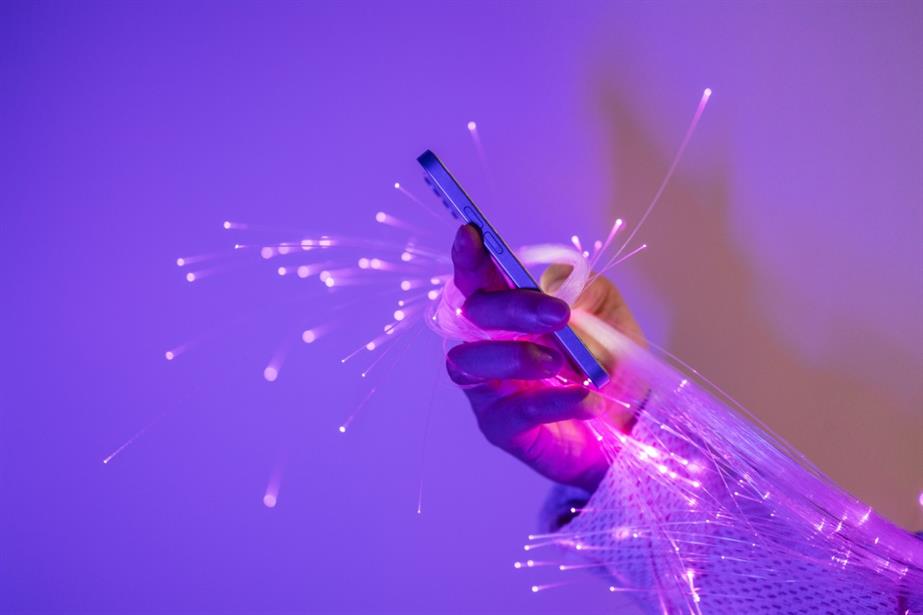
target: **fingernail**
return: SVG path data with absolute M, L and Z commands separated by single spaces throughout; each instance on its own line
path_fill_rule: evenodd
M 542 368 L 546 370 L 549 375 L 554 375 L 560 370 L 563 364 L 563 359 L 560 354 L 551 349 L 540 346 L 535 346 L 535 357 Z
M 453 253 L 458 256 L 462 256 L 465 255 L 473 250 L 474 243 L 474 239 L 468 226 L 462 226 L 457 233 L 455 242 L 453 244 Z
M 606 401 L 604 398 L 592 391 L 587 390 L 589 394 L 583 399 L 582 403 L 588 412 L 590 412 L 594 416 L 603 412 L 606 407 Z
M 461 227 L 456 234 L 455 240 L 454 240 L 452 248 L 453 252 L 458 253 L 463 251 L 467 242 L 467 236 L 464 231 L 464 227 Z
M 565 325 L 569 317 L 569 306 L 564 302 L 558 299 L 552 298 L 548 298 L 540 304 L 537 316 L 540 323 L 547 326 Z

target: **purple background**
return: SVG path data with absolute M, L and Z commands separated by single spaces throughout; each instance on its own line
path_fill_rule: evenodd
M 919 4 L 519 4 L 124 4 L 4 2 L 0 10 L 0 126 L 2 130 L 3 336 L 0 442 L 0 612 L 394 611 L 597 612 L 616 604 L 592 576 L 572 573 L 575 584 L 533 596 L 527 587 L 547 576 L 513 570 L 548 483 L 483 442 L 461 396 L 440 375 L 425 467 L 424 516 L 415 515 L 424 421 L 434 375 L 442 369 L 437 341 L 428 338 L 407 355 L 347 437 L 334 429 L 362 396 L 355 368 L 335 360 L 376 333 L 392 307 L 383 297 L 342 312 L 342 329 L 308 348 L 296 341 L 277 383 L 263 381 L 261 370 L 282 340 L 326 317 L 327 294 L 317 285 L 277 277 L 272 264 L 244 258 L 226 274 L 188 285 L 174 258 L 228 247 L 223 219 L 385 237 L 371 219 L 375 210 L 413 211 L 390 186 L 396 179 L 423 195 L 414 157 L 427 146 L 443 155 L 515 244 L 600 237 L 615 214 L 635 222 L 663 174 L 704 87 L 716 91 L 676 178 L 641 236 L 652 249 L 614 274 L 650 336 L 716 379 L 847 487 L 908 528 L 918 526 L 923 442 L 921 215 L 923 15 Z M 486 180 L 464 125 L 473 118 L 479 123 L 496 189 Z M 286 466 L 277 509 L 260 504 L 266 481 L 282 458 Z M 165 349 L 208 331 L 210 338 L 172 364 L 163 360 Z M 108 466 L 101 459 L 152 420 L 155 424 Z M 432 244 L 449 247 L 449 225 Z

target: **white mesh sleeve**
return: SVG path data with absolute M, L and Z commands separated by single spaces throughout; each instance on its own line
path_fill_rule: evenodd
M 877 569 L 866 564 L 879 543 L 874 534 L 878 519 L 824 520 L 819 513 L 817 526 L 808 527 L 800 516 L 789 514 L 784 505 L 775 505 L 771 489 L 759 495 L 749 488 L 747 479 L 719 461 L 703 459 L 702 443 L 695 443 L 645 414 L 641 417 L 615 458 L 609 473 L 578 515 L 558 532 L 561 542 L 604 564 L 611 579 L 611 592 L 630 592 L 646 613 L 890 613 L 921 612 L 921 587 L 910 587 L 913 579 L 920 580 L 906 565 L 881 553 Z M 791 476 L 791 480 L 824 488 L 817 480 Z M 689 481 L 677 489 L 680 465 Z M 864 549 L 862 560 L 850 561 Z M 907 541 L 921 541 L 907 533 Z

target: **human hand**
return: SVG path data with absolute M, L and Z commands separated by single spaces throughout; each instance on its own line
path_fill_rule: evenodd
M 462 343 L 447 353 L 447 369 L 452 380 L 461 386 L 468 397 L 481 429 L 488 441 L 520 459 L 537 471 L 552 480 L 594 491 L 610 466 L 597 438 L 584 421 L 593 417 L 608 421 L 621 429 L 633 418 L 625 409 L 580 385 L 563 385 L 554 377 L 561 374 L 569 381 L 581 381 L 555 346 L 550 334 L 568 324 L 570 307 L 557 298 L 532 290 L 510 288 L 483 245 L 480 233 L 472 224 L 459 228 L 452 250 L 455 284 L 466 298 L 462 311 L 467 319 L 484 330 L 502 330 L 522 333 L 524 339 Z M 596 277 L 578 298 L 576 306 L 600 318 L 643 345 L 642 332 L 615 287 L 603 277 Z M 568 267 L 552 266 L 542 275 L 541 287 L 546 290 L 555 288 L 569 273 Z M 611 373 L 616 360 L 594 341 L 585 338 L 587 345 Z

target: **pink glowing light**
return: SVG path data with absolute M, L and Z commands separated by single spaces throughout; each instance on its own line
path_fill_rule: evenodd
M 616 259 L 629 244 L 647 219 L 659 200 L 676 169 L 704 111 L 712 92 L 711 88 L 705 88 L 697 108 L 684 136 L 667 172 L 648 206 L 638 222 L 625 241 L 612 258 Z
M 399 183 L 401 182 L 395 182 L 393 185 L 394 188 L 418 206 L 425 210 L 430 215 L 441 221 L 445 221 L 447 220 L 443 213 L 434 209 L 419 199 Z
M 114 458 L 122 453 L 125 449 L 131 445 L 141 437 L 164 417 L 168 413 L 165 411 L 155 417 L 143 427 L 135 433 L 122 444 L 116 448 L 113 452 L 106 456 L 102 461 L 103 465 L 108 465 Z
M 624 262 L 648 248 L 648 244 L 645 243 L 630 252 L 619 258 L 613 260 L 607 265 L 605 269 L 601 270 L 600 274 L 601 273 Z
M 279 374 L 278 370 L 275 366 L 269 365 L 264 368 L 263 375 L 266 381 L 271 382 L 275 382 L 277 379 Z
M 612 243 L 615 237 L 623 226 L 623 221 L 621 218 L 617 218 L 612 226 L 606 239 L 598 249 L 596 257 L 590 264 L 592 268 L 600 257 L 605 253 Z
M 417 234 L 431 234 L 427 230 L 409 223 L 402 219 L 379 210 L 375 215 L 376 222 L 397 228 Z
M 647 587 L 634 587 L 620 579 L 616 581 L 620 584 L 610 586 L 610 591 L 626 592 L 631 591 L 656 593 L 660 591 L 661 581 L 666 581 L 662 585 L 676 584 L 675 590 L 682 590 L 682 603 L 686 608 L 682 612 L 700 612 L 698 607 L 693 607 L 692 602 L 699 603 L 699 591 L 707 598 L 709 596 L 707 580 L 711 576 L 707 560 L 691 558 L 686 554 L 694 552 L 693 542 L 680 538 L 696 531 L 707 537 L 709 530 L 708 524 L 729 526 L 733 523 L 740 523 L 746 519 L 742 517 L 734 518 L 737 500 L 730 506 L 719 509 L 723 511 L 717 514 L 714 502 L 714 497 L 720 497 L 723 493 L 714 480 L 712 459 L 703 448 L 696 452 L 681 448 L 677 450 L 699 462 L 690 462 L 672 450 L 670 446 L 657 441 L 657 446 L 663 446 L 660 450 L 636 440 L 632 436 L 611 429 L 607 431 L 605 424 L 588 423 L 590 429 L 604 444 L 604 448 L 614 451 L 629 449 L 634 452 L 630 455 L 623 454 L 618 459 L 634 477 L 639 472 L 646 473 L 648 481 L 673 492 L 669 495 L 680 497 L 675 501 L 701 510 L 704 521 L 683 522 L 679 524 L 674 521 L 669 523 L 653 517 L 647 530 L 633 531 L 621 525 L 624 521 L 620 519 L 615 528 L 610 528 L 609 532 L 594 532 L 584 536 L 575 534 L 571 536 L 584 542 L 568 541 L 557 539 L 533 545 L 525 545 L 524 550 L 558 544 L 569 544 L 579 551 L 602 550 L 594 544 L 594 537 L 603 536 L 607 539 L 614 538 L 619 540 L 643 537 L 653 544 L 654 538 L 662 534 L 668 538 L 663 543 L 670 543 L 664 551 L 666 556 L 657 561 L 663 564 L 658 580 L 658 589 Z M 683 432 L 700 436 L 709 444 L 716 442 L 731 454 L 726 457 L 714 457 L 721 460 L 721 467 L 734 467 L 736 451 L 757 449 L 760 444 L 746 441 L 747 431 L 742 431 L 743 437 L 729 443 L 720 438 L 728 431 L 720 429 L 703 430 L 701 421 L 688 421 L 683 412 L 659 416 L 654 414 L 659 404 L 676 403 L 679 410 L 687 410 L 684 399 L 691 398 L 696 401 L 695 396 L 699 395 L 694 386 L 686 388 L 687 380 L 683 380 L 676 386 L 679 379 L 673 372 L 666 375 L 645 379 L 645 384 L 665 384 L 662 391 L 664 399 L 652 404 L 645 414 L 648 418 L 655 416 L 649 422 L 657 428 L 657 438 L 675 435 L 674 428 L 685 428 Z M 415 272 L 401 274 L 406 277 L 419 276 L 419 280 L 414 279 L 418 286 L 427 286 L 425 281 L 431 273 L 416 273 L 420 265 L 436 262 L 448 264 L 445 260 L 439 261 L 430 255 L 422 257 L 411 265 L 402 265 L 412 260 L 410 257 L 425 253 L 402 241 L 391 245 L 393 263 L 388 263 L 379 259 L 361 258 L 357 261 L 359 269 L 371 269 L 388 271 Z M 392 313 L 396 322 L 385 325 L 384 329 L 385 335 L 393 335 L 399 326 L 407 326 L 414 311 L 424 309 L 415 302 L 420 301 L 425 297 L 432 301 L 439 299 L 440 295 L 449 295 L 454 291 L 450 283 L 443 294 L 443 288 L 422 289 L 417 296 L 407 294 L 398 303 L 398 307 L 403 308 Z M 361 275 L 353 269 L 335 269 L 336 264 L 326 263 L 314 271 L 324 270 L 321 282 L 331 287 L 335 278 L 338 286 L 343 279 L 346 286 L 353 284 L 365 284 L 367 279 L 377 277 L 383 278 L 382 286 L 388 287 L 386 292 L 395 293 L 395 283 L 402 276 L 372 275 Z M 748 483 L 731 481 L 733 488 L 740 491 L 727 492 L 738 498 L 754 500 L 753 495 L 766 506 L 775 506 L 779 502 L 784 502 L 789 489 L 783 484 L 778 497 L 774 488 L 772 502 L 769 501 L 769 491 L 765 491 L 766 484 L 754 484 L 747 474 L 743 474 Z M 620 263 L 646 248 L 646 244 L 629 252 L 623 257 L 622 253 L 631 249 L 630 243 L 638 229 L 645 220 L 660 196 L 664 186 L 660 187 L 638 225 L 629 237 L 612 258 L 607 267 Z M 395 352 L 395 347 L 400 344 L 393 344 L 383 347 L 389 338 L 381 336 L 358 348 L 350 357 L 365 350 L 371 351 L 376 350 L 373 365 L 381 360 L 387 352 Z M 697 112 L 667 174 L 667 180 L 672 173 L 705 104 L 712 93 L 710 89 L 706 89 L 703 93 Z M 601 258 L 623 225 L 622 220 L 617 219 L 604 243 L 596 240 L 593 244 L 593 256 L 591 265 Z M 715 414 L 703 413 L 699 418 L 710 420 L 719 427 L 733 424 L 723 413 L 726 409 L 719 405 L 714 405 Z M 383 247 L 381 244 L 353 244 L 347 238 L 338 238 L 338 244 L 356 248 L 369 249 L 369 253 Z M 606 511 L 613 509 L 605 507 L 605 502 L 595 509 L 587 507 L 582 509 L 582 519 L 590 519 L 591 515 L 605 515 Z M 278 487 L 274 491 L 268 486 L 262 502 L 269 508 L 274 507 L 278 501 Z M 276 379 L 282 363 L 271 362 L 264 371 L 264 377 L 271 382 Z M 308 329 L 302 333 L 302 341 L 309 345 L 317 338 L 317 329 Z M 561 570 L 580 569 L 580 565 L 559 564 L 555 562 L 538 562 L 542 566 L 555 566 Z M 482 154 L 476 130 L 477 125 L 473 121 L 468 123 L 468 129 L 471 133 L 480 154 Z M 579 239 L 576 235 L 571 238 L 575 248 L 588 260 L 591 256 L 583 249 Z M 433 276 L 430 281 L 434 287 L 440 287 L 450 276 Z M 355 413 L 337 428 L 339 433 L 346 434 Z M 394 188 L 415 201 L 419 202 L 403 188 L 399 182 L 394 182 Z M 401 280 L 400 287 L 404 292 L 413 288 L 411 280 Z M 322 247 L 331 247 L 335 241 L 325 237 L 318 245 Z M 306 265 L 297 269 L 300 278 L 310 275 Z M 534 585 L 530 587 L 533 594 L 553 585 Z M 379 223 L 387 222 L 391 217 L 384 212 L 378 212 L 383 220 L 376 219 Z M 422 510 L 422 481 L 417 509 L 418 515 Z M 850 524 L 841 522 L 836 526 L 837 530 L 850 529 Z M 290 250 L 282 243 L 277 252 L 283 255 Z M 611 398 L 612 401 L 628 408 L 633 407 L 626 402 Z M 859 519 L 859 526 L 869 519 L 870 511 Z M 312 247 L 309 239 L 301 242 L 302 248 Z M 674 541 L 673 536 L 667 534 L 668 527 L 671 533 L 676 529 L 675 536 L 681 536 Z M 918 496 L 917 500 L 923 507 L 923 491 Z M 266 377 L 266 371 L 273 369 L 273 378 Z M 835 514 L 847 518 L 840 507 Z M 599 527 L 605 528 L 606 517 L 603 516 Z M 515 562 L 514 567 L 518 569 L 523 567 L 523 562 Z M 526 566 L 531 568 L 534 564 L 533 560 L 527 560 Z M 696 575 L 702 587 L 696 588 L 695 583 Z M 842 559 L 844 567 L 846 560 L 853 566 L 855 559 L 849 562 L 848 558 Z M 694 493 L 696 497 L 691 497 L 690 488 L 698 490 Z M 817 531 L 823 529 L 825 522 L 821 521 Z M 751 546 L 749 534 L 747 536 L 747 547 Z M 687 566 L 696 565 L 696 572 Z M 306 267 L 304 276 L 301 275 L 302 267 Z M 462 315 L 459 307 L 454 314 Z M 611 400 L 607 395 L 601 395 L 605 400 Z M 771 543 L 768 543 L 759 547 L 771 547 Z M 769 515 L 771 519 L 775 514 L 774 509 Z M 755 542 L 751 545 L 755 549 L 759 545 Z M 528 540 L 532 541 L 537 536 L 530 536 Z M 369 369 L 361 373 L 364 378 Z M 825 510 L 834 508 L 826 504 Z M 700 480 L 692 480 L 694 474 Z M 880 541 L 876 536 L 874 545 Z M 190 260 L 185 260 L 183 264 L 189 264 Z M 676 398 L 668 397 L 672 393 Z M 574 523 L 580 523 L 579 517 Z M 578 512 L 575 507 L 571 512 Z M 543 538 L 554 538 L 552 535 Z M 404 253 L 399 251 L 405 247 Z M 863 511 L 859 510 L 857 516 Z M 830 524 L 832 528 L 835 521 Z
M 196 274 L 193 272 L 188 272 L 185 277 L 186 281 L 190 283 L 194 282 L 197 278 Z
M 285 463 L 286 455 L 283 453 L 278 460 L 271 473 L 265 490 L 262 498 L 262 502 L 266 507 L 271 509 L 276 507 L 278 503 L 280 489 Z

